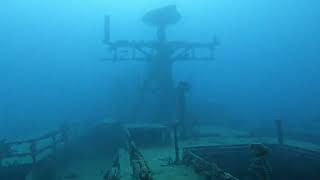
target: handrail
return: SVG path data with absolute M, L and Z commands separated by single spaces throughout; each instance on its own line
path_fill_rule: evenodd
M 54 136 L 59 135 L 60 131 L 53 131 L 51 132 L 39 137 L 31 139 L 18 141 L 15 141 L 7 143 L 9 145 L 17 145 L 31 143 L 35 141 L 39 141 L 47 139 Z
M 142 154 L 138 149 L 131 135 L 130 131 L 126 128 L 124 129 L 126 136 L 127 140 L 128 150 L 130 160 L 133 173 L 133 179 L 138 180 L 151 180 L 153 179 L 152 174 L 152 172 L 145 159 Z
M 67 144 L 69 137 L 68 139 L 69 133 L 69 128 L 65 127 L 55 131 L 50 132 L 42 136 L 35 138 L 26 140 L 9 142 L 1 141 L 0 142 L 0 168 L 2 165 L 3 160 L 13 158 L 19 158 L 28 157 L 28 156 L 32 158 L 32 164 L 35 164 L 38 160 L 39 156 L 42 155 L 49 150 L 50 150 L 54 153 L 55 153 L 58 145 L 63 144 Z M 14 149 L 18 147 L 16 146 L 27 146 L 27 148 L 22 152 L 16 152 Z

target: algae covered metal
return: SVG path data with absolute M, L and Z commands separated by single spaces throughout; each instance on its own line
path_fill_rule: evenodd
M 227 179 L 234 180 L 238 179 L 241 180 L 299 180 L 303 179 L 314 180 L 319 180 L 320 152 L 313 151 L 286 145 L 272 144 L 263 145 L 261 144 L 245 144 L 243 145 L 230 145 L 224 146 L 220 145 L 216 146 L 204 146 L 185 148 L 184 151 L 183 157 L 185 164 L 193 167 L 195 171 L 209 179 L 216 180 L 223 180 Z

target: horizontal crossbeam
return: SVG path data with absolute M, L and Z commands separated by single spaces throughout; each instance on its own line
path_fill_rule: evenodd
M 170 55 L 170 59 L 174 61 L 181 61 L 194 60 L 205 61 L 214 59 L 214 52 L 215 48 L 218 44 L 216 40 L 210 43 L 200 43 L 179 41 L 169 42 L 162 43 L 158 41 L 152 41 L 148 42 L 144 41 L 136 42 L 138 41 L 117 41 L 115 42 L 108 42 L 107 44 L 109 48 L 110 54 L 109 58 L 105 58 L 102 60 L 115 61 L 126 61 L 130 60 L 137 61 L 150 61 L 151 57 L 155 55 L 159 48 L 165 46 L 172 50 L 172 52 Z

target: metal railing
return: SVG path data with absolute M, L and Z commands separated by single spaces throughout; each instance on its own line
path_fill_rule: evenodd
M 145 159 L 142 154 L 138 149 L 133 139 L 129 130 L 125 128 L 124 130 L 126 135 L 127 141 L 127 146 L 130 160 L 133 174 L 133 179 L 136 180 L 151 180 L 153 179 L 152 174 L 152 172 Z
M 67 143 L 69 138 L 69 129 L 67 128 L 62 128 L 59 130 L 51 132 L 39 137 L 31 139 L 21 141 L 7 142 L 3 140 L 0 143 L 0 166 L 2 166 L 4 161 L 10 159 L 16 159 L 30 157 L 31 159 L 31 164 L 35 164 L 39 160 L 40 160 L 42 156 L 46 155 L 46 153 L 50 153 L 50 150 L 52 153 L 56 153 L 58 146 Z M 20 161 L 15 160 L 13 165 L 17 165 L 16 163 Z

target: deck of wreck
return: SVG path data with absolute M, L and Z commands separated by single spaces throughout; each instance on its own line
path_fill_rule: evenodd
M 180 180 L 201 180 L 205 178 L 197 173 L 192 167 L 182 164 L 174 165 L 175 155 L 175 149 L 174 144 L 171 140 L 166 144 L 162 142 L 166 136 L 167 131 L 164 126 L 152 126 L 146 133 L 155 132 L 152 136 L 139 131 L 139 128 L 149 128 L 145 126 L 133 126 L 129 125 L 125 127 L 136 133 L 134 137 L 137 141 L 136 148 L 140 151 L 136 156 L 142 157 L 144 162 L 149 169 L 153 180 L 173 179 Z M 72 152 L 72 158 L 67 154 L 69 161 L 63 163 L 63 165 L 54 170 L 55 172 L 53 180 L 100 180 L 104 179 L 107 171 L 112 165 L 114 155 L 107 150 L 97 151 L 91 146 L 86 149 L 81 149 L 81 153 Z M 248 132 L 219 127 L 210 127 L 209 126 L 196 128 L 199 136 L 185 140 L 181 139 L 179 142 L 180 156 L 182 156 L 183 150 L 185 148 L 204 146 L 221 145 L 235 145 L 261 143 L 266 144 L 277 144 L 278 142 L 277 137 L 265 136 L 256 136 Z M 127 146 L 121 146 L 124 147 L 119 150 L 119 156 L 118 160 L 120 169 L 118 178 L 125 180 L 133 179 L 134 174 L 132 166 L 132 157 L 130 157 L 130 153 L 132 153 Z M 285 144 L 296 147 L 300 147 L 309 150 L 320 152 L 320 144 L 314 144 L 309 142 L 296 140 L 295 139 L 285 138 Z M 145 144 L 137 139 L 138 136 L 145 137 L 151 138 L 154 142 L 146 141 L 150 144 Z M 32 173 L 27 176 L 27 180 L 38 180 L 33 178 L 32 179 Z M 107 138 L 99 138 L 109 142 Z M 84 147 L 82 144 L 78 147 Z M 98 137 L 102 137 L 100 133 Z
M 201 180 L 205 178 L 198 174 L 190 167 L 183 165 L 172 165 L 167 163 L 174 160 L 175 150 L 172 143 L 165 146 L 140 146 L 139 148 L 145 160 L 148 164 L 152 172 L 153 179 L 164 180 L 168 179 L 185 180 Z M 180 140 L 180 148 L 181 150 L 187 147 L 207 146 L 214 145 L 230 145 L 253 144 L 257 143 L 270 144 L 277 144 L 277 137 L 257 137 L 253 136 L 247 132 L 218 127 L 201 127 L 197 130 L 204 134 L 209 134 L 205 137 L 194 138 L 187 140 Z M 300 147 L 306 149 L 320 152 L 320 145 L 315 144 L 291 139 L 285 139 L 285 144 L 296 147 Z M 121 179 L 131 179 L 132 175 L 132 171 L 130 170 L 130 166 L 129 157 L 127 157 L 127 153 L 124 153 L 125 150 L 123 148 L 122 153 L 124 157 L 121 162 L 120 166 L 122 171 L 123 171 Z

